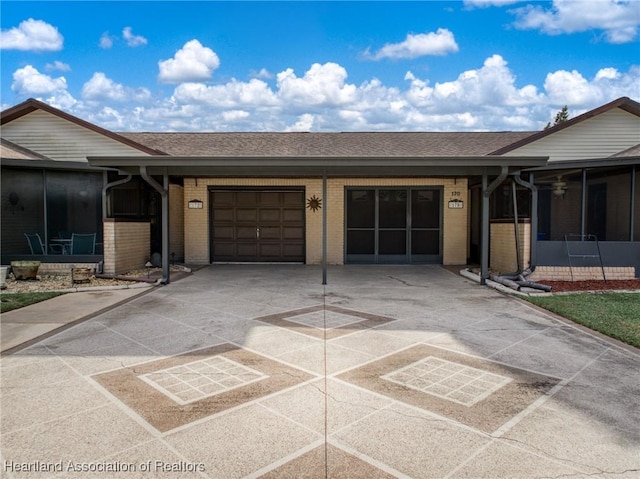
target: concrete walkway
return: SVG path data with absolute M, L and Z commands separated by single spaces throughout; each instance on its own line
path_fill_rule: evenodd
M 121 304 L 146 291 L 147 287 L 139 288 L 106 289 L 91 291 L 85 291 L 59 296 L 46 301 L 33 304 L 26 307 L 4 313 L 0 317 L 0 351 L 5 354 L 31 344 L 34 340 L 38 340 L 53 333 L 70 326 L 86 318 L 94 316 L 103 311 Z
M 434 266 L 354 266 L 329 268 L 328 286 L 320 285 L 321 269 L 311 266 L 213 265 L 168 286 L 156 288 L 0 360 L 1 411 L 0 477 L 66 477 L 355 478 L 534 477 L 637 477 L 640 473 L 640 355 L 635 351 L 575 328 L 514 298 L 506 296 Z

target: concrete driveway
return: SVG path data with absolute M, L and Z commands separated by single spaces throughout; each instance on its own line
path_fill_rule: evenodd
M 582 331 L 516 299 L 478 285 L 437 266 L 367 266 L 329 267 L 327 286 L 322 287 L 319 267 L 294 265 L 213 265 L 166 287 L 162 287 L 1 360 L 1 476 L 16 477 L 324 478 L 571 477 L 638 477 L 640 473 L 640 356 L 638 352 Z

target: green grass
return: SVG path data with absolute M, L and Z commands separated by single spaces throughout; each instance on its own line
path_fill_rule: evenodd
M 58 296 L 66 293 L 56 292 L 35 292 L 33 293 L 4 293 L 0 295 L 1 302 L 0 303 L 0 313 L 3 313 L 26 306 Z
M 640 348 L 640 294 L 634 293 L 602 292 L 604 293 L 580 293 L 542 297 L 530 297 L 526 299 L 536 305 L 553 312 L 596 331 L 634 346 Z

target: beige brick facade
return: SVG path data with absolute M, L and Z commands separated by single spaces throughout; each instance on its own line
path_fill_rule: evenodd
M 208 264 L 210 260 L 209 221 L 209 195 L 208 190 L 210 186 L 279 187 L 299 187 L 305 189 L 305 199 L 314 196 L 322 199 L 322 204 L 327 212 L 327 261 L 331 264 L 344 264 L 344 195 L 346 187 L 359 186 L 383 187 L 388 186 L 439 186 L 443 188 L 443 264 L 466 264 L 468 241 L 468 211 L 467 179 L 419 178 L 332 178 L 327 181 L 327 198 L 322 197 L 322 179 L 316 178 L 184 178 L 184 240 L 185 262 L 195 264 Z M 306 264 L 319 264 L 322 259 L 322 209 L 314 212 L 306 208 Z M 451 198 L 460 199 L 464 202 L 464 209 L 449 209 L 446 204 Z M 187 202 L 193 199 L 202 200 L 205 206 L 201 209 L 188 209 Z
M 149 222 L 144 222 L 124 221 L 110 218 L 104 220 L 104 273 L 109 274 L 118 274 L 126 272 L 130 270 L 142 268 L 150 258 L 150 226 Z
M 573 271 L 573 280 L 577 281 L 590 280 L 603 280 L 602 268 L 598 267 L 575 267 L 572 269 L 567 266 L 538 266 L 535 271 L 528 279 L 535 281 L 547 280 L 552 281 L 571 281 Z M 635 267 L 604 267 L 606 280 L 622 280 L 635 278 Z
M 517 271 L 518 267 L 517 262 L 515 231 L 515 227 L 513 221 L 507 222 L 492 222 L 490 226 L 490 267 L 493 271 L 501 273 L 509 273 Z M 527 222 L 520 222 L 518 226 L 520 249 L 520 255 L 523 269 L 530 267 L 531 242 L 531 225 Z

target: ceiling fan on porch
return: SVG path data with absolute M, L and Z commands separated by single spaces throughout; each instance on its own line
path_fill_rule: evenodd
M 560 175 L 558 176 L 557 177 L 557 181 L 556 181 L 552 183 L 551 182 L 552 192 L 554 196 L 559 198 L 564 196 L 567 189 L 567 184 L 566 182 L 562 180 L 562 176 Z

